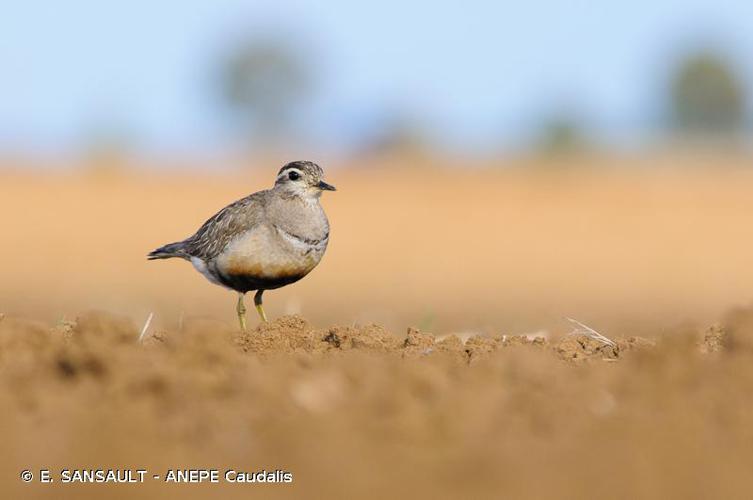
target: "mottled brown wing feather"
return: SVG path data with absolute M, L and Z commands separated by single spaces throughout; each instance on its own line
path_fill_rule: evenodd
M 190 256 L 199 257 L 206 262 L 218 256 L 227 245 L 235 236 L 252 228 L 258 224 L 262 219 L 267 191 L 261 191 L 248 196 L 230 204 L 209 219 L 198 229 L 196 233 L 184 241 L 184 248 Z

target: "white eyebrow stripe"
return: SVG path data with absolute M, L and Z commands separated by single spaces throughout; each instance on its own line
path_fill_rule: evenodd
M 302 176 L 302 172 L 298 169 L 294 167 L 290 167 L 290 168 L 285 169 L 279 173 L 277 179 L 279 179 L 287 176 L 289 172 L 294 171 L 298 173 L 298 174 Z

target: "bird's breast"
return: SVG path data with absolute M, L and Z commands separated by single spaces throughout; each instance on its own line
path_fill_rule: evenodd
M 282 280 L 299 279 L 309 273 L 320 261 L 326 249 L 328 236 L 320 240 L 314 240 L 287 232 L 274 225 L 262 225 L 235 238 L 228 245 L 216 260 L 217 269 L 226 276 L 244 276 L 262 280 Z

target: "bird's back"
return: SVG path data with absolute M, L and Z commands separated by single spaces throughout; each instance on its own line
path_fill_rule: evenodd
M 189 257 L 195 257 L 206 261 L 210 261 L 218 257 L 232 240 L 240 235 L 252 230 L 264 222 L 267 202 L 272 190 L 264 190 L 252 194 L 228 205 L 205 222 L 193 235 L 182 242 L 185 251 Z
M 269 190 L 254 193 L 229 204 L 210 218 L 191 236 L 181 241 L 167 244 L 154 250 L 148 254 L 148 260 L 172 258 L 176 257 L 190 260 L 194 258 L 198 258 L 204 261 L 208 261 L 218 256 L 231 240 L 236 236 L 258 225 L 263 218 L 265 201 Z
M 327 247 L 329 236 L 329 223 L 318 199 L 304 200 L 295 196 L 288 196 L 273 189 L 255 193 L 228 205 L 208 220 L 190 237 L 180 242 L 167 245 L 151 253 L 150 258 L 181 257 L 191 261 L 195 268 L 212 282 L 240 291 L 277 288 L 299 280 L 311 271 L 320 261 Z

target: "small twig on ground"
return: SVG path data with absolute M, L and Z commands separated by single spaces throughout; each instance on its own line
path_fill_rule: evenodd
M 138 341 L 141 343 L 148 329 L 153 318 L 154 313 L 152 312 L 151 312 L 148 317 L 141 331 Z
M 583 335 L 607 345 L 611 347 L 616 347 L 616 343 L 610 339 L 604 336 L 595 330 L 580 322 L 572 318 L 566 317 L 565 319 L 574 325 L 576 327 L 569 333 L 565 336 L 579 335 Z

